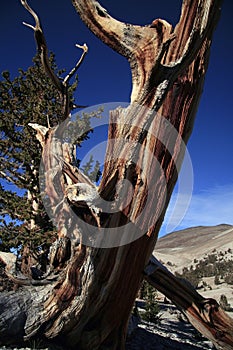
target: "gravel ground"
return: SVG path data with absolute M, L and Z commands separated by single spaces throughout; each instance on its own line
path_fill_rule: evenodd
M 192 326 L 177 309 L 174 305 L 160 303 L 160 315 L 158 320 L 155 324 L 141 321 L 126 344 L 126 350 L 169 350 L 167 349 L 176 350 L 201 350 L 199 349 L 205 350 L 214 348 L 211 342 L 205 338 L 195 329 Z

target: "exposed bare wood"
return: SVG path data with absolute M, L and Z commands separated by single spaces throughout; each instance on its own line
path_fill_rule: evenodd
M 38 51 L 41 57 L 41 61 L 46 73 L 47 73 L 54 85 L 60 93 L 63 99 L 64 107 L 64 120 L 70 116 L 70 112 L 73 107 L 70 103 L 68 91 L 68 84 L 70 80 L 74 75 L 82 63 L 86 54 L 88 51 L 87 44 L 81 45 L 76 44 L 76 48 L 77 47 L 83 50 L 81 57 L 75 66 L 63 80 L 59 79 L 54 72 L 51 67 L 49 62 L 48 49 L 44 34 L 42 28 L 39 17 L 32 8 L 28 5 L 27 0 L 21 0 L 21 2 L 24 7 L 33 17 L 35 21 L 35 26 L 33 26 L 24 22 L 24 24 L 34 30 L 35 38 L 37 45 Z M 75 106 L 76 109 L 82 106 Z
M 89 0 L 72 0 L 73 3 L 81 18 L 92 31 L 96 35 L 104 42 L 129 60 L 131 66 L 133 85 L 131 100 L 143 105 L 145 104 L 157 110 L 167 92 L 176 79 L 193 60 L 202 46 L 204 42 L 215 26 L 219 15 L 220 1 L 211 1 L 207 3 L 199 0 L 192 4 L 189 0 L 183 3 L 181 16 L 178 24 L 175 29 L 165 20 L 157 19 L 147 26 L 139 26 L 121 22 L 110 16 L 107 12 L 97 1 Z M 153 90 L 153 101 L 148 101 L 148 94 L 150 97 Z
M 64 79 L 63 82 L 63 83 L 66 87 L 67 84 L 76 72 L 81 65 L 84 59 L 84 58 L 88 51 L 88 48 L 86 44 L 82 45 L 75 44 L 77 45 L 75 46 L 83 50 L 83 52 L 80 59 L 79 60 L 75 66 Z
M 27 300 L 27 314 L 20 324 L 20 333 L 27 339 L 39 336 L 58 341 L 66 348 L 93 349 L 124 349 L 125 336 L 130 313 L 147 265 L 157 239 L 158 234 L 184 155 L 185 145 L 191 133 L 208 63 L 209 53 L 213 32 L 219 16 L 221 0 L 184 0 L 179 23 L 174 29 L 166 20 L 157 19 L 147 26 L 138 26 L 120 22 L 109 15 L 105 9 L 95 0 L 71 0 L 82 19 L 101 40 L 128 59 L 131 67 L 133 87 L 130 106 L 126 109 L 120 108 L 110 113 L 109 138 L 102 181 L 98 189 L 72 164 L 72 157 L 66 144 L 61 141 L 62 132 L 69 121 L 68 117 L 70 109 L 66 93 L 67 83 L 81 63 L 86 52 L 84 45 L 82 58 L 62 82 L 56 77 L 48 66 L 47 47 L 39 18 L 25 0 L 21 0 L 22 4 L 34 17 L 36 24 L 33 28 L 43 64 L 48 74 L 65 100 L 64 124 L 60 127 L 48 128 L 32 124 L 43 147 L 42 155 L 45 175 L 45 186 L 44 191 L 50 200 L 51 211 L 58 230 L 58 239 L 51 254 L 51 266 L 56 269 L 58 280 L 43 290 L 33 289 Z M 149 273 L 148 279 L 158 284 L 158 278 L 162 276 L 162 285 L 166 286 L 168 276 L 171 284 L 180 286 L 178 294 L 171 295 L 170 299 L 182 306 L 194 325 L 218 345 L 231 346 L 231 334 L 226 332 L 219 342 L 217 333 L 211 332 L 222 322 L 230 329 L 232 322 L 219 309 L 215 312 L 215 303 L 208 301 L 211 311 L 202 313 L 196 309 L 203 304 L 203 298 L 181 284 L 168 273 L 159 267 L 155 272 Z M 117 197 L 122 198 L 120 209 L 112 214 L 104 212 L 103 200 L 117 202 Z M 108 235 L 113 227 L 117 227 L 120 238 L 119 243 L 109 248 Z M 90 246 L 83 245 L 83 239 L 88 235 L 86 223 L 95 228 L 96 236 L 90 238 Z M 121 184 L 116 195 L 116 186 L 125 180 L 132 184 L 132 197 Z M 70 209 L 72 209 L 85 225 L 70 220 Z M 129 243 L 126 239 L 128 234 L 137 235 L 139 231 L 138 239 Z M 103 227 L 106 233 L 100 240 L 101 245 L 95 245 Z M 210 316 L 214 318 L 214 328 L 210 328 Z M 138 226 L 138 219 L 143 211 L 143 216 Z M 11 316 L 8 321 L 9 327 L 13 321 Z M 72 244 L 69 252 L 69 238 Z M 127 232 L 127 224 L 132 228 Z M 8 334 L 5 326 L 3 334 Z M 158 161 L 153 163 L 153 157 Z
M 218 304 L 214 299 L 207 299 L 202 297 L 187 281 L 177 278 L 170 272 L 153 256 L 145 270 L 146 280 L 167 297 L 176 305 L 181 309 L 196 329 L 213 342 L 217 349 L 233 349 L 233 321 L 223 309 Z
M 62 83 L 54 73 L 50 66 L 48 58 L 48 51 L 46 42 L 40 22 L 39 18 L 37 15 L 28 4 L 26 0 L 21 0 L 22 5 L 23 5 L 28 12 L 32 15 L 35 21 L 35 27 L 32 26 L 25 23 L 24 24 L 28 26 L 34 30 L 36 43 L 37 43 L 38 50 L 41 54 L 41 60 L 44 67 L 47 73 L 51 79 L 57 89 L 62 93 L 63 93 L 63 87 Z

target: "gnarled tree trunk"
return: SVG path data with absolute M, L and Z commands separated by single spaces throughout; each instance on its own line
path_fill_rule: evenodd
M 200 300 L 190 287 L 183 288 L 175 277 L 153 268 L 150 272 L 150 258 L 175 184 L 185 151 L 185 145 L 191 133 L 207 67 L 212 36 L 220 13 L 221 0 L 184 0 L 179 23 L 174 29 L 166 20 L 156 19 L 148 26 L 137 26 L 120 22 L 111 17 L 95 0 L 71 0 L 84 22 L 102 41 L 127 58 L 131 66 L 133 86 L 130 105 L 126 108 L 119 108 L 110 113 L 108 143 L 101 185 L 97 189 L 72 163 L 72 156 L 62 136 L 64 130 L 70 122 L 67 83 L 70 76 L 61 83 L 49 68 L 46 61 L 47 49 L 39 20 L 24 0 L 20 1 L 31 12 L 36 21 L 35 34 L 45 68 L 64 98 L 64 124 L 55 128 L 47 128 L 32 124 L 43 147 L 43 154 L 45 193 L 49 197 L 51 214 L 58 227 L 58 238 L 51 250 L 50 272 L 41 280 L 16 280 L 12 269 L 7 270 L 8 276 L 24 286 L 14 293 L 0 295 L 0 304 L 4 320 L 1 324 L 0 337 L 10 343 L 16 334 L 19 341 L 38 337 L 59 342 L 67 348 L 90 349 L 124 349 L 128 320 L 142 280 L 145 276 L 157 288 L 165 292 L 168 278 L 171 288 L 179 287 L 179 296 L 169 291 L 169 297 L 187 312 L 192 323 L 218 346 L 233 348 L 232 323 L 219 309 L 215 309 L 215 319 L 204 318 L 198 304 Z M 111 201 L 114 210 L 107 212 L 106 201 Z M 70 220 L 71 207 L 79 220 Z M 221 329 L 222 335 L 219 341 L 219 319 L 224 325 Z M 195 313 L 190 309 L 196 302 Z M 125 186 L 130 181 L 131 187 Z M 206 305 L 210 302 L 201 300 Z M 181 300 L 183 294 L 186 301 Z

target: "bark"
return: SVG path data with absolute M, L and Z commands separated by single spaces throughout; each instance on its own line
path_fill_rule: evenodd
M 69 123 L 70 106 L 67 91 L 68 82 L 73 73 L 61 82 L 47 65 L 47 47 L 38 17 L 24 0 L 20 1 L 35 19 L 35 35 L 45 69 L 64 98 L 64 124 L 55 128 L 33 125 L 43 149 L 45 192 L 50 200 L 51 213 L 58 228 L 58 237 L 51 250 L 49 272 L 39 281 L 27 281 L 27 290 L 22 301 L 22 289 L 14 295 L 15 304 L 22 309 L 18 316 L 19 340 L 38 337 L 59 342 L 66 348 L 91 349 L 124 349 L 128 320 L 141 282 L 145 275 L 144 270 L 148 263 L 156 242 L 158 234 L 184 155 L 185 145 L 191 133 L 207 67 L 212 36 L 219 17 L 221 0 L 184 0 L 180 20 L 174 29 L 165 20 L 157 19 L 147 26 L 138 26 L 120 22 L 111 17 L 95 0 L 72 0 L 73 4 L 84 22 L 102 41 L 127 58 L 131 65 L 133 87 L 130 106 L 126 109 L 120 108 L 110 113 L 108 144 L 102 180 L 98 190 L 72 163 L 72 156 L 66 143 L 62 142 L 62 133 Z M 5 294 L 0 297 L 4 322 L 1 326 L 0 337 L 8 342 L 12 341 L 13 332 L 11 327 L 15 321 L 12 304 L 6 302 Z M 174 293 L 174 301 L 189 313 L 192 296 L 180 287 L 179 299 Z M 201 311 L 196 311 L 195 326 L 215 341 L 219 335 L 206 331 L 207 327 L 198 317 Z M 119 204 L 119 210 L 110 214 L 104 211 L 103 200 Z M 70 220 L 71 207 L 85 225 Z M 230 327 L 230 322 L 221 311 L 215 311 L 216 319 L 224 318 L 225 325 Z M 132 197 L 123 185 L 125 180 L 130 181 Z M 149 277 L 159 290 L 156 273 Z M 118 236 L 113 241 L 111 228 L 117 228 Z M 86 231 L 87 223 L 94 229 L 92 237 Z M 169 281 L 174 288 L 178 281 L 169 275 Z M 190 303 L 182 304 L 182 296 L 187 294 Z M 233 345 L 223 336 L 223 343 Z M 79 193 L 82 189 L 82 200 Z M 161 287 L 165 283 L 162 278 Z

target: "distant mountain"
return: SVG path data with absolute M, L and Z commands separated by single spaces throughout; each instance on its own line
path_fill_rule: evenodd
M 160 238 L 157 242 L 154 252 L 155 256 L 165 263 L 169 261 L 176 266 L 176 270 L 192 264 L 194 259 L 200 259 L 214 251 L 220 252 L 230 249 L 233 251 L 233 226 L 231 225 L 222 224 L 215 226 L 200 226 L 179 231 L 174 232 Z
M 198 286 L 198 290 L 204 297 L 216 299 L 219 303 L 222 295 L 226 295 L 230 305 L 231 317 L 233 317 L 233 225 L 222 224 L 222 225 L 206 227 L 201 226 L 174 232 L 159 239 L 154 250 L 154 254 L 172 273 L 178 273 L 188 280 L 194 285 Z

